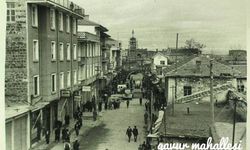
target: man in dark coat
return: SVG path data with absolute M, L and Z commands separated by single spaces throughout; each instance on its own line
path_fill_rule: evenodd
M 147 112 L 148 110 L 148 102 L 146 101 L 145 104 L 145 108 Z
M 46 143 L 49 144 L 50 136 L 50 131 L 47 129 L 45 133 L 45 135 Z
M 73 142 L 73 150 L 79 150 L 79 144 L 78 140 L 75 140 L 74 144 Z
M 144 120 L 145 124 L 147 124 L 148 118 L 148 113 L 146 111 L 144 114 Z
M 138 130 L 136 127 L 137 126 L 134 126 L 133 131 L 134 138 L 134 142 L 137 142 Z
M 142 105 L 142 98 L 139 99 L 140 105 Z
M 60 138 L 60 128 L 58 126 L 55 130 L 55 141 L 58 142 L 59 142 Z
M 69 125 L 70 123 L 70 117 L 67 113 L 65 116 L 65 125 Z
M 66 137 L 65 135 L 66 139 L 67 140 L 65 141 L 70 143 L 70 134 L 68 129 L 66 129 Z
M 129 106 L 129 100 L 127 100 L 126 105 L 127 103 L 127 109 Z
M 79 126 L 79 129 L 81 129 L 83 120 L 81 119 L 83 118 L 79 118 L 77 122 L 78 122 Z
M 132 129 L 129 127 L 131 126 L 129 126 L 126 132 L 126 134 L 128 137 L 128 141 L 129 143 L 132 135 Z
M 80 135 L 79 134 L 79 127 L 80 129 L 79 124 L 77 121 L 75 124 L 74 130 L 75 129 L 76 136 Z

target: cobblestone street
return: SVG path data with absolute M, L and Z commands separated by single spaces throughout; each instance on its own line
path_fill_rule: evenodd
M 143 117 L 144 109 L 144 105 L 140 106 L 139 104 L 139 100 L 137 99 L 133 99 L 130 103 L 130 104 L 129 108 L 126 107 L 126 103 L 122 101 L 120 109 L 112 110 L 105 111 L 102 118 L 101 119 L 103 123 L 99 126 L 92 129 L 86 134 L 82 138 L 80 142 L 80 149 L 93 150 L 106 150 L 104 149 L 113 150 L 136 150 L 141 142 L 142 144 L 145 135 L 144 134 L 144 127 L 143 129 L 144 124 Z M 139 131 L 138 141 L 134 143 L 133 139 L 130 143 L 128 143 L 128 139 L 125 133 L 128 126 L 134 127 L 132 126 L 136 125 Z M 145 101 L 144 99 L 143 103 L 143 105 Z

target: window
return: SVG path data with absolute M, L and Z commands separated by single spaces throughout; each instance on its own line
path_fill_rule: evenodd
M 238 92 L 244 93 L 242 92 L 246 91 L 244 89 L 245 87 L 242 81 L 243 80 L 238 80 L 237 86 L 238 88 Z
M 55 92 L 56 90 L 56 74 L 52 74 L 51 77 L 51 92 Z
M 70 87 L 71 85 L 71 74 L 69 70 L 67 73 L 67 87 Z
M 70 44 L 68 42 L 67 47 L 67 60 L 70 60 L 71 56 L 70 49 Z
M 7 22 L 12 23 L 10 22 L 15 22 L 15 3 L 11 2 L 8 2 L 7 5 Z
M 38 15 L 37 6 L 36 5 L 32 5 L 32 9 L 31 7 L 32 11 L 31 9 L 32 17 L 32 26 L 33 26 L 37 27 L 38 25 Z
M 56 60 L 56 45 L 55 41 L 52 41 L 51 44 L 51 60 L 54 61 Z
M 192 87 L 190 86 L 184 86 L 184 96 L 191 95 L 192 93 Z
M 78 61 L 80 61 L 81 53 L 81 48 L 78 44 Z
M 73 46 L 73 59 L 76 60 L 77 60 L 77 47 L 75 43 Z
M 61 72 L 60 75 L 60 89 L 64 89 L 64 72 Z
M 37 75 L 33 77 L 33 81 L 34 85 L 33 83 L 34 88 L 33 86 L 34 90 L 33 88 L 33 94 L 34 96 L 38 96 L 40 94 L 39 87 L 39 76 Z
M 73 78 L 73 83 L 74 85 L 77 84 L 77 71 L 76 69 L 73 73 L 74 79 Z
M 162 65 L 165 65 L 165 61 L 160 61 L 161 66 Z
M 33 40 L 33 61 L 38 61 L 39 59 L 39 51 L 38 40 Z
M 50 9 L 50 17 L 51 25 L 51 29 L 55 29 L 55 9 Z
M 60 43 L 59 46 L 60 56 L 60 60 L 63 61 L 64 59 L 64 47 L 63 43 Z
M 73 25 L 72 29 L 73 27 L 72 31 L 73 29 L 73 34 L 76 34 L 77 30 L 77 19 L 75 18 L 73 18 Z
M 66 30 L 68 34 L 70 31 L 70 18 L 68 14 L 66 17 Z
M 59 12 L 59 30 L 62 31 L 63 31 L 63 13 L 61 12 Z

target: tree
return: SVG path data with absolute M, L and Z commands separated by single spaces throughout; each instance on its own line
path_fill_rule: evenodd
M 199 50 L 206 47 L 207 46 L 198 42 L 193 39 L 189 39 L 191 40 L 186 40 L 185 44 L 186 44 L 185 48 L 190 49 L 199 49 Z

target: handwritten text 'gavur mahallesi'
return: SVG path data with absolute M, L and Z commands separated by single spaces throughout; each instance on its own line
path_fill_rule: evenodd
M 191 147 L 186 143 L 180 144 L 182 143 L 160 143 L 157 148 L 159 149 L 157 150 L 183 150 L 192 148 L 190 149 L 194 150 L 242 150 L 241 143 L 242 141 L 233 145 L 230 143 L 229 138 L 222 137 L 219 143 L 212 144 L 212 139 L 210 136 L 207 141 L 207 143 L 200 144 L 198 143 L 192 143 Z

